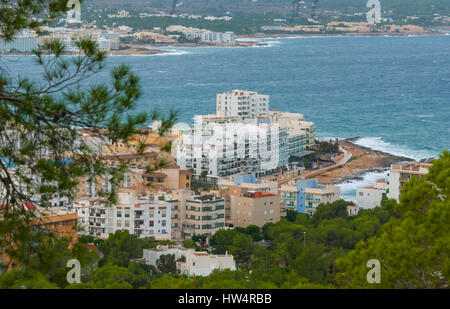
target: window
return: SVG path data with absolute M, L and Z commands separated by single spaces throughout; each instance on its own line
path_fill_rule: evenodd
M 149 226 L 152 227 L 154 226 L 154 221 L 149 221 Z
M 125 227 L 129 227 L 129 222 L 127 219 L 125 222 Z
M 117 211 L 117 217 L 122 217 L 122 215 L 121 211 Z
M 166 220 L 162 220 L 162 226 L 165 227 L 166 225 Z

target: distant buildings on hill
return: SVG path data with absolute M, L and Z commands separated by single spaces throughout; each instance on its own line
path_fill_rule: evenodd
M 23 30 L 15 36 L 12 40 L 8 41 L 0 37 L 0 53 L 13 52 L 31 52 L 38 48 L 38 40 L 36 36 L 31 34 L 28 30 Z
M 198 40 L 199 42 L 206 43 L 232 43 L 236 41 L 236 35 L 232 32 L 215 32 L 208 30 L 189 27 L 185 27 L 180 25 L 172 25 L 166 28 L 166 32 L 176 32 L 183 33 L 188 41 L 194 41 Z

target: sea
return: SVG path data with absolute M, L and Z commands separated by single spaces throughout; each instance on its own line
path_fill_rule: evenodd
M 166 111 L 173 107 L 180 110 L 179 122 L 190 124 L 194 115 L 215 113 L 216 94 L 235 89 L 246 89 L 270 95 L 270 108 L 304 114 L 306 120 L 316 122 L 317 138 L 328 139 L 358 137 L 357 144 L 393 154 L 418 160 L 423 158 L 436 157 L 450 146 L 450 35 L 427 35 L 423 36 L 320 36 L 254 39 L 264 45 L 251 47 L 163 47 L 169 53 L 150 55 L 108 56 L 107 70 L 83 83 L 104 83 L 110 81 L 109 69 L 120 64 L 128 64 L 141 79 L 143 94 L 137 106 L 137 111 L 149 111 L 155 108 Z M 1 67 L 10 74 L 36 77 L 40 71 L 34 63 L 32 56 L 1 56 Z M 379 178 L 385 177 L 385 173 L 376 172 L 362 175 L 362 179 L 342 184 L 343 198 L 354 200 L 357 186 L 368 184 Z

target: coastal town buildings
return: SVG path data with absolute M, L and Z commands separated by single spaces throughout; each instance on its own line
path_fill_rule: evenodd
M 319 184 L 317 179 L 307 180 L 300 179 L 294 182 L 289 183 L 280 187 L 281 205 L 282 212 L 284 213 L 288 210 L 294 210 L 300 213 L 304 213 L 310 215 L 312 215 L 321 203 L 332 203 L 340 199 L 340 188 L 337 186 L 324 186 Z
M 205 173 L 208 178 L 220 178 L 241 173 L 261 176 L 270 174 L 287 165 L 294 156 L 299 157 L 309 154 L 309 149 L 315 144 L 315 127 L 313 122 L 305 121 L 303 114 L 287 113 L 279 111 L 269 111 L 269 96 L 250 91 L 238 90 L 218 94 L 216 104 L 216 115 L 195 115 L 193 128 L 189 131 L 184 130 L 177 144 L 177 163 L 184 169 L 194 169 L 193 174 L 199 176 Z
M 387 196 L 388 188 L 389 187 L 387 181 L 384 179 L 379 179 L 373 185 L 361 187 L 357 187 L 356 200 L 356 204 L 359 208 L 364 209 L 371 209 L 380 206 L 383 197 Z
M 166 32 L 176 32 L 183 33 L 187 40 L 191 41 L 195 41 L 197 40 L 202 43 L 217 43 L 221 44 L 226 43 L 232 43 L 236 41 L 236 35 L 232 32 L 215 32 L 208 30 L 189 27 L 185 27 L 180 25 L 172 25 L 166 28 Z
M 388 174 L 388 189 L 389 191 L 387 195 L 388 199 L 395 199 L 398 201 L 405 183 L 409 182 L 412 177 L 419 177 L 423 178 L 428 172 L 428 168 L 432 165 L 428 163 L 414 163 L 410 164 L 392 164 Z
M 20 52 L 29 53 L 38 48 L 38 41 L 37 37 L 29 36 L 16 36 L 16 37 L 11 40 L 12 41 L 7 41 L 1 38 L 0 39 L 0 53 L 15 52 Z
M 239 120 L 226 120 L 220 123 L 215 116 L 215 121 L 211 121 L 212 117 L 196 116 L 194 126 L 191 132 L 182 136 L 182 144 L 177 146 L 177 163 L 183 169 L 192 169 L 197 177 L 204 173 L 211 178 L 225 177 L 240 173 L 264 173 L 272 171 L 288 163 L 287 142 L 287 133 L 283 130 L 279 130 L 278 126 L 271 123 L 269 118 L 251 118 Z

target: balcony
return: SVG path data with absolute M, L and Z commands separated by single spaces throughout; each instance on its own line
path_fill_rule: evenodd
M 305 199 L 308 201 L 316 202 L 320 202 L 320 198 L 308 197 Z
M 293 195 L 282 195 L 281 198 L 286 199 L 294 199 L 297 197 Z

